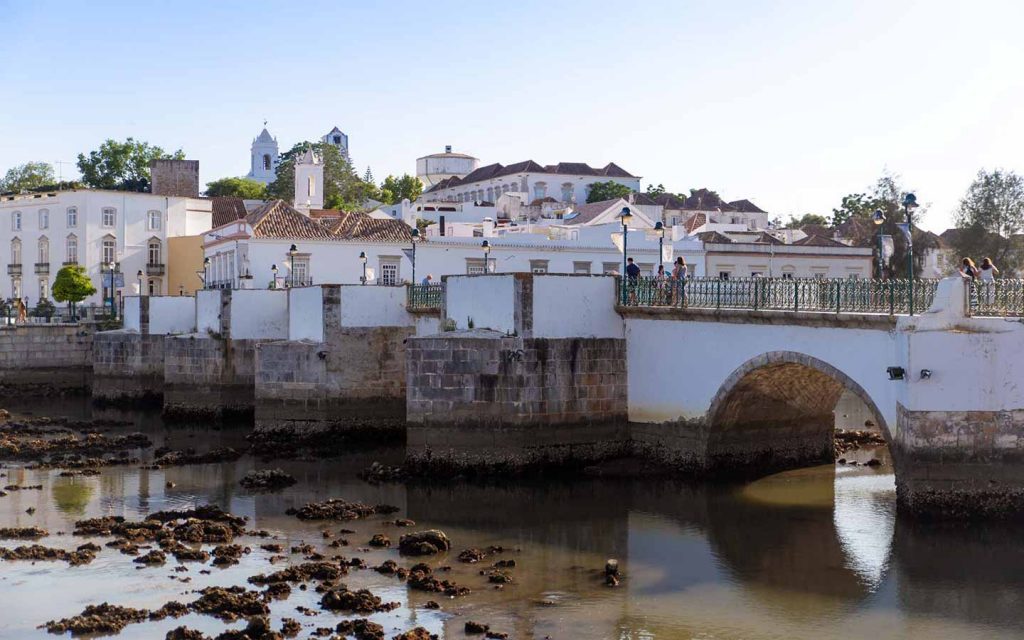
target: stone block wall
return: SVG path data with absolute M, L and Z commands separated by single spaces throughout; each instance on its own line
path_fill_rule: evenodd
M 93 344 L 93 376 L 92 395 L 94 400 L 102 402 L 158 402 L 163 396 L 164 352 L 165 335 L 147 335 L 125 331 L 110 331 L 96 334 Z
M 406 352 L 408 379 L 407 402 L 407 454 L 412 460 L 456 466 L 529 465 L 565 462 L 585 463 L 628 451 L 630 445 L 626 417 L 626 353 L 624 340 L 608 338 L 549 339 L 512 337 L 490 331 L 471 331 L 409 339 Z
M 204 416 L 227 417 L 252 414 L 254 399 L 256 340 L 235 340 L 199 334 L 184 336 L 167 336 L 164 345 L 164 414 L 174 417 L 197 417 Z
M 404 420 L 406 383 L 405 362 L 405 340 L 415 332 L 412 327 L 334 328 L 328 331 L 330 342 L 290 341 L 264 342 L 257 346 L 255 388 L 256 426 L 258 430 L 285 427 L 299 427 L 313 429 L 342 428 L 361 428 L 381 419 L 396 425 Z
M 93 330 L 90 326 L 70 325 L 19 325 L 21 326 L 0 328 L 0 386 L 18 389 L 24 388 L 42 392 L 65 389 L 87 389 L 91 383 Z
M 996 517 L 1020 517 L 1024 512 L 1024 410 L 1000 411 L 910 411 L 899 404 L 896 427 L 890 446 L 896 468 L 897 494 L 901 508 L 918 517 L 958 518 L 973 516 Z

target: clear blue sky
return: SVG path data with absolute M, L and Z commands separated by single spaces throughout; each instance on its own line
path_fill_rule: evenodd
M 1024 2 L 879 1 L 733 2 L 642 1 L 634 2 L 320 2 L 55 2 L 43 0 L 0 0 L 4 26 L 0 44 L 0 171 L 29 160 L 69 161 L 108 138 L 134 136 L 200 160 L 203 182 L 248 171 L 248 146 L 267 118 L 283 149 L 338 126 L 347 133 L 358 172 L 371 165 L 375 176 L 415 171 L 415 158 L 451 145 L 488 163 L 581 161 L 600 166 L 610 161 L 674 191 L 707 186 L 729 199 L 748 197 L 774 214 L 829 213 L 845 193 L 862 190 L 886 169 L 896 173 L 931 207 L 922 225 L 941 232 L 978 168 L 995 166 L 1024 172 Z

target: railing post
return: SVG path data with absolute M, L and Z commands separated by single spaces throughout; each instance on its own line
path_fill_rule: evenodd
M 720 310 L 721 306 L 721 296 L 722 280 L 720 277 L 716 282 L 716 309 Z
M 798 312 L 799 302 L 799 281 L 795 279 L 793 280 L 794 286 L 794 312 Z
M 753 307 L 755 311 L 759 309 L 759 289 L 758 285 L 759 283 L 759 279 L 754 279 L 754 302 Z

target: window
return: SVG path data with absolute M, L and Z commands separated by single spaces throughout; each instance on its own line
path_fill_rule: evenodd
M 616 262 L 603 262 L 602 265 L 602 270 L 603 274 L 607 275 L 612 274 L 618 274 L 621 267 L 620 263 Z
M 341 143 L 341 137 L 337 135 L 333 136 L 334 145 L 340 145 Z
M 380 275 L 378 279 L 378 284 L 388 286 L 394 286 L 400 283 L 399 277 L 400 273 L 399 267 L 400 265 L 400 259 L 395 257 L 380 257 L 379 268 Z
M 12 277 L 11 283 L 12 295 L 13 298 L 22 298 L 21 277 Z
M 12 214 L 12 227 L 11 227 L 13 231 L 21 231 L 22 225 L 22 213 L 19 211 L 14 211 Z
M 37 262 L 42 264 L 49 263 L 49 243 L 47 237 L 41 237 L 38 241 L 38 256 Z
M 719 274 L 719 279 L 724 280 L 729 280 L 731 272 L 727 271 L 720 271 Z
M 545 198 L 547 194 L 546 189 L 546 183 L 542 182 L 538 182 L 534 184 L 534 199 L 537 200 Z
M 485 274 L 485 263 L 483 258 L 466 258 L 466 273 L 471 275 Z
M 47 278 L 41 278 L 38 283 L 39 297 L 41 299 L 45 299 L 49 298 L 49 284 Z
M 151 296 L 159 295 L 160 290 L 159 279 L 148 279 L 148 295 Z
M 271 168 L 271 158 L 269 154 L 263 154 L 263 169 L 268 172 Z
M 77 238 L 73 233 L 66 238 L 66 253 L 65 260 L 66 264 L 78 264 L 78 245 Z
M 102 266 L 104 268 L 108 268 L 110 264 L 116 260 L 116 239 L 108 236 L 102 240 L 102 250 L 101 254 Z
M 22 264 L 22 245 L 20 239 L 14 238 L 11 242 L 11 264 Z
M 66 214 L 66 220 L 68 228 L 77 228 L 77 219 L 78 213 L 76 207 L 68 207 Z
M 101 222 L 102 220 L 102 226 L 108 228 L 113 228 L 116 223 L 116 210 L 112 208 L 103 208 Z
M 827 273 L 823 272 L 815 272 L 813 275 L 814 279 L 819 280 L 824 280 L 826 277 Z
M 159 265 L 163 263 L 162 258 L 162 247 L 160 241 L 156 240 L 150 240 L 148 244 L 148 265 Z
M 49 223 L 49 213 L 48 209 L 41 209 L 38 214 L 39 229 L 44 230 L 48 229 Z
M 763 276 L 763 272 L 759 271 L 752 271 L 751 273 L 751 277 L 754 278 L 759 278 Z
M 308 176 L 307 181 L 307 195 L 312 198 L 315 194 L 315 180 L 313 176 Z
M 160 211 L 153 210 L 148 212 L 147 221 L 147 229 L 150 231 L 157 231 L 161 229 L 162 217 Z
M 537 274 L 544 274 L 548 273 L 549 260 L 530 260 L 530 272 Z
M 494 197 L 494 191 L 493 187 L 488 187 L 487 189 L 487 193 L 486 197 L 488 201 L 493 202 L 495 198 Z
M 794 279 L 795 267 L 787 265 L 782 267 L 781 277 L 784 279 Z
M 304 257 L 300 258 L 296 257 L 293 264 L 293 286 L 304 286 L 309 284 L 310 272 L 309 257 Z M 232 263 L 232 272 L 233 272 L 234 252 L 230 252 L 229 258 Z
M 591 274 L 591 262 L 584 262 L 574 261 L 573 266 L 573 274 L 584 274 L 588 275 Z
M 573 187 L 572 183 L 562 183 L 561 194 L 562 192 L 562 202 L 571 202 L 573 199 Z

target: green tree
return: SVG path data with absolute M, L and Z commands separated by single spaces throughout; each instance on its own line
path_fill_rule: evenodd
M 161 148 L 129 137 L 122 143 L 109 138 L 96 150 L 90 151 L 88 155 L 78 154 L 77 165 L 84 183 L 91 188 L 143 192 L 150 191 L 150 177 L 149 162 L 158 159 L 184 159 L 184 153 L 181 149 L 169 154 Z
M 799 218 L 791 215 L 787 228 L 796 229 L 808 225 L 828 226 L 829 222 L 826 217 L 818 214 L 807 213 Z
M 613 181 L 605 181 L 591 184 L 587 196 L 587 203 L 591 203 L 620 198 L 624 198 L 633 192 L 629 187 Z
M 56 181 L 52 165 L 45 162 L 30 162 L 13 167 L 7 171 L 5 175 L 0 181 L 0 192 L 17 192 L 27 191 L 54 184 Z
M 379 193 L 382 202 L 386 204 L 396 204 L 400 202 L 404 199 L 408 199 L 412 202 L 419 198 L 422 192 L 423 185 L 417 177 L 408 174 L 404 174 L 397 178 L 392 175 L 387 176 L 381 185 Z
M 363 177 L 363 181 L 370 184 L 374 184 L 375 183 L 372 171 L 368 165 L 366 171 Z
M 991 258 L 998 268 L 1006 274 L 1012 274 L 1020 269 L 1024 258 L 1021 254 L 1021 243 L 1013 237 L 1024 232 L 1024 178 L 1014 172 L 998 169 L 987 171 L 983 169 L 979 171 L 960 203 L 956 213 L 956 224 L 959 232 L 952 237 L 952 244 L 958 255 L 972 257 L 976 262 L 985 257 Z
M 649 184 L 645 193 L 648 196 L 652 198 L 656 198 L 666 193 L 666 188 L 660 183 L 656 186 Z
M 91 295 L 95 294 L 97 290 L 86 274 L 85 268 L 79 265 L 68 265 L 63 267 L 58 271 L 52 287 L 52 297 L 59 302 L 67 302 L 72 316 L 75 316 L 75 305 Z
M 248 199 L 267 199 L 267 187 L 262 183 L 248 178 L 228 177 L 208 183 L 205 195 L 209 197 L 234 197 Z
M 880 208 L 880 204 L 875 201 L 873 197 L 863 193 L 854 193 L 843 197 L 840 207 L 832 210 L 833 216 L 832 218 L 833 224 L 837 226 L 843 224 L 849 220 L 858 218 L 863 219 L 870 219 L 873 213 L 876 209 Z
M 324 206 L 328 208 L 350 210 L 361 208 L 366 199 L 377 191 L 374 185 L 365 183 L 359 178 L 346 158 L 334 145 L 322 142 L 312 143 L 307 141 L 298 143 L 282 155 L 276 173 L 276 179 L 266 187 L 268 196 L 290 202 L 294 202 L 294 186 L 295 160 L 310 148 L 322 160 L 324 168 Z

